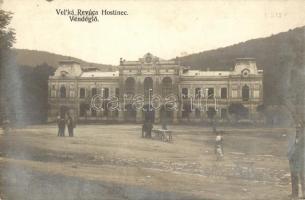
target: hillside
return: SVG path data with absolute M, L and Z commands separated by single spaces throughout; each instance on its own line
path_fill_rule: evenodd
M 295 68 L 304 67 L 305 63 L 305 27 L 301 27 L 264 38 L 255 39 L 240 43 L 230 46 L 213 50 L 206 51 L 186 56 L 180 58 L 181 64 L 190 66 L 194 69 L 199 69 L 204 70 L 209 67 L 212 70 L 216 70 L 229 69 L 233 67 L 235 58 L 242 57 L 252 57 L 256 58 L 258 67 L 264 70 L 264 101 L 268 104 L 275 104 L 279 103 L 279 96 L 285 96 L 285 88 L 287 88 L 287 81 L 289 78 L 289 70 Z
M 16 56 L 16 61 L 19 66 L 25 65 L 34 67 L 41 64 L 46 63 L 51 66 L 56 68 L 58 65 L 58 61 L 65 60 L 74 60 L 80 63 L 81 63 L 82 66 L 87 67 L 94 67 L 98 68 L 102 70 L 107 70 L 114 66 L 101 64 L 87 62 L 77 58 L 66 56 L 61 55 L 43 51 L 30 50 L 24 49 L 12 49 L 13 52 Z

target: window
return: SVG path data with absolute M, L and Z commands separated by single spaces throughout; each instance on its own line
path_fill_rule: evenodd
M 201 98 L 201 88 L 195 88 L 195 97 L 196 99 Z
M 60 98 L 66 98 L 66 90 L 65 86 L 61 86 L 60 91 Z
M 250 94 L 249 90 L 249 86 L 245 85 L 242 87 L 242 100 L 244 101 L 248 101 L 249 99 L 249 92 Z
M 92 88 L 91 91 L 91 95 L 93 96 L 97 94 L 97 88 Z
M 150 77 L 146 77 L 144 80 L 144 97 L 147 98 L 151 98 L 153 94 L 153 79 Z
M 102 94 L 104 98 L 108 98 L 109 96 L 109 88 L 104 88 L 103 92 L 104 90 L 104 93 Z
M 214 88 L 208 88 L 208 99 L 213 99 L 214 97 Z
M 85 98 L 85 88 L 80 88 L 80 98 Z
M 227 88 L 221 88 L 221 99 L 227 99 Z
M 115 97 L 119 98 L 120 92 L 119 88 L 115 88 Z
M 128 94 L 134 94 L 135 92 L 135 79 L 130 77 L 128 77 L 125 82 L 125 93 Z
M 172 79 L 169 77 L 165 77 L 162 81 L 162 95 L 165 97 L 170 94 L 172 93 L 172 86 L 173 88 L 172 83 Z
M 188 98 L 188 88 L 182 88 L 182 98 L 184 99 Z

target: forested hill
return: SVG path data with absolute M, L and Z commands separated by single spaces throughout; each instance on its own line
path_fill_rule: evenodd
M 180 57 L 181 64 L 192 67 L 194 69 L 199 69 L 204 70 L 208 68 L 212 70 L 231 69 L 234 65 L 235 58 L 244 57 L 251 57 L 256 58 L 258 67 L 264 70 L 264 87 L 265 103 L 272 104 L 278 103 L 278 96 L 282 96 L 283 86 L 285 83 L 287 73 L 286 73 L 289 68 L 298 67 L 304 67 L 305 61 L 305 27 L 301 27 L 264 38 L 254 39 L 227 47 L 211 50 L 189 55 L 184 57 Z
M 205 69 L 208 67 L 212 70 L 227 69 L 232 67 L 234 63 L 234 59 L 240 57 L 253 57 L 257 59 L 257 63 L 259 67 L 264 69 L 272 67 L 285 57 L 293 58 L 296 56 L 298 56 L 296 61 L 302 62 L 303 58 L 300 54 L 304 53 L 305 43 L 305 27 L 301 27 L 295 29 L 284 32 L 264 38 L 254 39 L 243 42 L 230 46 L 213 50 L 206 51 L 195 54 L 192 54 L 184 57 L 180 57 L 181 63 L 184 65 L 188 65 L 198 69 Z
M 94 67 L 98 68 L 102 70 L 107 70 L 112 67 L 111 65 L 107 65 L 94 63 L 90 63 L 74 57 L 65 56 L 48 52 L 42 51 L 23 49 L 12 49 L 13 53 L 15 54 L 17 65 L 22 66 L 30 66 L 34 67 L 38 65 L 45 63 L 53 67 L 57 68 L 58 64 L 59 61 L 64 60 L 73 60 L 79 62 L 82 66 L 89 67 Z

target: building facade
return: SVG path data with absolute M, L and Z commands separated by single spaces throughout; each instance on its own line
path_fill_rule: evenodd
M 229 117 L 228 110 L 229 106 L 234 103 L 241 104 L 247 109 L 249 118 L 253 120 L 257 115 L 256 107 L 263 103 L 263 71 L 257 69 L 255 59 L 249 58 L 236 59 L 234 69 L 230 71 L 208 71 L 190 70 L 188 67 L 182 66 L 175 60 L 163 60 L 149 53 L 135 61 L 126 61 L 122 59 L 116 71 L 83 70 L 79 63 L 72 61 L 65 61 L 59 62 L 59 66 L 54 75 L 49 78 L 49 110 L 48 121 L 55 121 L 57 116 L 69 113 L 78 121 L 89 121 L 100 122 L 104 121 L 131 122 L 141 122 L 147 118 L 148 114 L 157 123 L 164 119 L 176 123 L 182 120 L 198 121 L 207 120 L 210 113 L 214 112 L 214 117 L 220 120 L 225 120 Z

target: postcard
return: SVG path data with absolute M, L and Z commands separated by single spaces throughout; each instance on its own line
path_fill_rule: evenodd
M 113 0 L 0 0 L 0 200 L 108 200 L 112 199 L 153 200 L 267 200 L 271 199 L 292 200 L 305 198 L 305 131 L 305 2 L 296 0 L 255 1 L 235 0 L 231 1 L 217 0 L 171 0 L 165 1 Z

